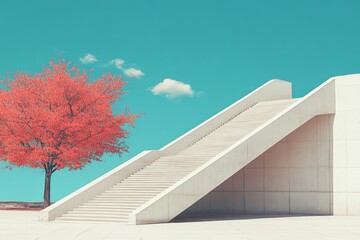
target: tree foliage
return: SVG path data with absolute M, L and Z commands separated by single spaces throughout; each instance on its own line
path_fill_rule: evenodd
M 78 169 L 95 160 L 100 161 L 105 152 L 118 153 L 126 152 L 128 148 L 123 139 L 127 137 L 129 133 L 124 127 L 128 125 L 132 126 L 137 115 L 125 113 L 115 116 L 112 111 L 111 104 L 122 97 L 126 93 L 123 89 L 125 82 L 117 75 L 105 74 L 100 78 L 90 83 L 87 71 L 80 71 L 76 67 L 72 67 L 65 61 L 58 62 L 51 62 L 49 67 L 45 67 L 42 73 L 33 75 L 20 73 L 15 75 L 13 80 L 7 81 L 7 89 L 0 91 L 0 159 L 17 166 L 27 166 L 33 168 L 43 168 L 48 175 L 63 168 Z

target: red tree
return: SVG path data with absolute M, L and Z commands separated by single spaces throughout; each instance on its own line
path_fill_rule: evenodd
M 44 68 L 43 72 L 32 76 L 28 74 L 16 74 L 13 81 L 8 81 L 7 90 L 0 90 L 0 160 L 7 161 L 11 164 L 18 166 L 27 166 L 33 168 L 41 168 L 45 169 L 44 207 L 50 206 L 50 191 L 51 177 L 54 172 L 67 167 L 72 170 L 81 168 L 85 165 L 95 160 L 99 161 L 105 152 L 118 153 L 127 152 L 127 146 L 121 139 L 125 138 L 130 133 L 123 127 L 127 125 L 132 126 L 137 115 L 126 113 L 114 116 L 111 105 L 124 94 L 123 87 L 126 83 L 118 76 L 108 74 L 90 83 L 86 71 L 81 72 L 75 67 L 69 68 L 69 64 L 64 61 L 50 62 L 50 67 Z

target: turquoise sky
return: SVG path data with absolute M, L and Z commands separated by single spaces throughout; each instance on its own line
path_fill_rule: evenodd
M 130 92 L 115 107 L 118 111 L 129 105 L 134 113 L 145 113 L 137 122 L 129 141 L 130 153 L 122 156 L 105 156 L 104 162 L 91 164 L 82 170 L 57 172 L 53 175 L 52 200 L 57 200 L 61 198 L 144 150 L 158 149 L 272 78 L 284 79 L 293 82 L 294 96 L 301 96 L 332 76 L 360 72 L 360 1 L 340 0 L 336 1 L 304 0 L 300 1 L 278 0 L 249 1 L 231 0 L 217 1 L 205 0 L 165 0 L 69 1 L 9 0 L 0 2 L 0 80 L 15 72 L 37 73 L 52 59 L 64 58 L 80 68 L 94 69 L 91 75 L 93 79 L 107 72 L 122 74 L 129 83 L 126 88 Z M 42 201 L 44 176 L 42 171 L 25 168 L 16 168 L 11 171 L 0 168 L 0 201 L 12 200 L 21 201 Z M 154 95 L 151 89 L 167 78 L 175 80 L 170 87 L 178 87 L 177 93 L 186 95 L 178 96 L 161 94 Z M 79 60 L 87 54 L 94 55 L 93 63 L 84 64 Z M 110 62 L 116 58 L 126 61 L 118 68 Z M 145 75 L 132 78 L 127 76 L 140 71 Z M 163 90 L 160 85 L 157 89 L 159 94 Z

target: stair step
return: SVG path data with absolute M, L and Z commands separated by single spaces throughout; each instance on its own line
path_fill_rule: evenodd
M 113 206 L 115 208 L 119 208 L 119 209 L 123 207 L 125 208 L 134 207 L 140 206 L 142 204 L 130 203 L 126 203 L 120 204 L 112 202 L 110 203 L 100 203 L 102 204 L 90 202 L 87 202 L 82 205 L 79 206 L 80 208 L 85 207 L 95 206 L 96 207 L 106 207 Z
M 129 199 L 134 200 L 138 200 L 138 201 L 142 200 L 149 199 L 149 197 L 155 196 L 153 194 L 151 195 L 130 195 L 122 194 L 124 195 L 110 196 L 106 196 L 99 195 L 92 199 L 95 200 L 125 200 Z
M 179 153 L 179 155 L 168 156 L 159 158 L 157 161 L 168 159 L 184 159 L 182 158 L 192 159 L 194 160 L 207 158 L 210 155 L 204 155 L 194 154 L 192 155 Z
M 201 164 L 206 161 L 210 159 L 208 158 L 203 158 L 205 159 L 194 161 L 195 160 L 183 159 L 176 159 L 162 160 L 158 160 L 152 163 L 153 164 L 160 163 L 165 164 L 169 164 L 169 166 L 177 166 L 187 164 L 192 164 L 194 165 Z
M 90 206 L 80 206 L 72 210 L 72 211 L 87 212 L 109 212 L 123 214 L 131 212 L 140 207 L 142 205 L 125 208 L 118 208 L 115 206 L 92 206 L 88 205 Z
M 154 187 L 150 185 L 146 186 L 142 185 L 136 186 L 127 186 L 126 185 L 122 186 L 114 187 L 105 191 L 105 193 L 111 193 L 118 192 L 116 193 L 123 192 L 130 192 L 128 191 L 135 192 L 142 192 L 157 191 L 165 189 L 170 187 L 172 185 L 160 186 L 154 186 Z
M 67 214 L 72 213 L 87 213 L 102 214 L 102 213 L 106 214 L 106 212 L 109 212 L 111 216 L 112 215 L 114 214 L 121 215 L 128 215 L 132 212 L 138 208 L 127 209 L 123 209 L 119 210 L 120 209 L 102 208 L 76 208 L 78 209 L 74 209 L 68 212 Z
M 116 185 L 115 186 L 119 185 L 123 183 L 136 184 L 147 184 L 145 183 L 154 184 L 172 184 L 177 181 L 175 180 L 164 180 L 158 179 L 160 180 L 154 179 L 140 180 L 136 180 L 129 178 L 127 179 L 126 179 Z
M 179 176 L 179 175 L 188 173 L 188 172 L 192 170 L 186 169 L 182 170 L 176 169 L 155 169 L 148 167 L 147 167 L 138 172 L 134 173 L 135 176 L 135 174 L 137 175 L 146 174 L 144 173 L 158 174 L 162 176 L 169 176 L 174 177 Z
M 122 193 L 131 193 L 135 192 L 142 193 L 157 193 L 162 191 L 170 187 L 171 186 L 159 187 L 149 187 L 151 186 L 146 187 L 142 186 L 134 187 L 130 187 L 122 186 L 124 187 L 119 187 L 110 189 L 105 191 L 103 194 L 110 194 L 117 193 L 115 194 Z
M 85 207 L 83 208 L 78 208 L 71 210 L 73 211 L 82 213 L 85 212 L 92 212 L 96 213 L 109 212 L 116 214 L 129 214 L 133 211 L 139 207 L 123 209 L 110 208 L 109 206 L 108 208 L 100 207 Z
M 123 212 L 129 212 L 142 206 L 145 203 L 140 203 L 142 204 L 128 206 L 126 205 L 85 205 L 77 206 L 79 207 L 72 209 L 75 211 L 104 211 Z
M 195 160 L 185 158 L 179 159 L 161 159 L 154 162 L 151 164 L 161 163 L 165 164 L 169 164 L 171 166 L 176 166 L 186 164 L 193 165 L 202 164 L 202 163 L 207 161 L 211 158 L 209 157 L 207 157 L 207 158 Z
M 114 209 L 118 209 L 125 208 L 123 209 L 130 208 L 135 208 L 141 205 L 142 204 L 127 204 L 109 203 L 104 203 L 98 204 L 100 203 L 93 203 L 87 202 L 82 205 L 79 206 L 79 208 L 94 207 L 113 207 Z
M 130 188 L 132 187 L 126 188 L 126 187 L 124 188 L 116 188 L 122 191 L 112 192 L 108 192 L 111 190 L 105 190 L 107 191 L 102 194 L 112 194 L 116 193 L 117 194 L 121 193 L 126 194 L 132 194 L 130 193 L 138 194 L 155 193 L 157 193 L 165 188 L 152 188 L 154 189 L 146 188 Z
M 139 182 L 150 181 L 156 182 L 158 181 L 165 180 L 169 182 L 176 182 L 182 179 L 184 177 L 168 178 L 161 178 L 157 176 L 153 176 L 147 175 L 149 176 L 133 176 L 124 180 L 125 181 Z
M 127 216 L 135 209 L 131 209 L 131 211 L 115 211 L 111 209 L 75 209 L 71 211 L 69 211 L 66 215 L 68 216 L 72 214 L 96 214 L 112 215 L 121 216 Z
M 169 174 L 171 175 L 161 175 L 161 176 L 158 174 L 150 174 L 144 175 L 146 174 L 141 174 L 135 173 L 137 174 L 132 175 L 125 179 L 137 179 L 142 180 L 146 179 L 153 180 L 169 180 L 174 181 L 179 180 L 179 177 L 181 176 L 176 176 Z
M 134 194 L 121 192 L 117 193 L 104 193 L 98 196 L 105 197 L 111 197 L 115 198 L 118 197 L 125 196 L 129 198 L 137 198 L 138 196 L 142 197 L 150 197 L 155 196 L 162 192 L 163 191 L 157 191 L 159 192 L 144 193 L 140 193 Z
M 164 179 L 164 178 L 160 178 L 157 176 L 153 176 L 150 175 L 146 176 L 136 176 L 129 178 L 126 179 L 126 181 L 138 182 L 151 181 L 160 181 L 162 179 L 163 181 Z M 165 180 L 171 182 L 171 183 L 175 183 L 180 180 L 187 175 L 184 175 L 184 176 L 173 178 L 165 179 Z
M 161 186 L 152 186 L 151 184 L 143 185 L 135 185 L 131 186 L 124 184 L 123 186 L 119 186 L 110 188 L 111 189 L 106 190 L 106 192 L 125 192 L 130 190 L 133 192 L 137 191 L 136 192 L 144 190 L 159 190 L 168 188 L 174 184 L 169 184 Z
M 112 187 L 108 190 L 116 189 L 129 188 L 139 189 L 137 188 L 161 188 L 168 187 L 171 185 L 166 183 L 159 184 L 161 183 L 124 183 L 126 182 L 119 184 Z
M 102 193 L 114 193 L 114 190 L 116 193 L 133 194 L 151 193 L 155 193 L 167 188 L 169 187 L 153 187 L 155 188 L 149 187 L 144 187 L 140 186 L 136 187 L 129 187 L 123 186 L 121 187 L 113 188 L 105 191 L 105 192 Z
M 158 160 L 152 163 L 153 164 L 160 163 L 167 164 L 175 166 L 185 164 L 202 164 L 202 163 L 207 161 L 211 158 L 207 158 L 196 160 L 191 160 L 183 158 L 184 159 L 176 159 Z
M 204 154 L 198 153 L 191 153 L 191 154 L 184 152 L 188 149 L 183 149 L 185 150 L 181 152 L 176 155 L 168 156 L 159 158 L 157 161 L 161 160 L 174 159 L 181 159 L 185 158 L 194 160 L 203 159 L 209 157 L 210 154 L 202 155 Z M 205 139 L 204 137 L 202 140 Z M 192 145 L 193 146 L 197 144 Z
M 138 204 L 142 203 L 148 199 L 146 198 L 137 198 L 129 197 L 127 198 L 120 198 L 106 199 L 108 198 L 103 199 L 99 199 L 95 198 L 88 201 L 87 203 L 123 203 Z
M 203 164 L 204 163 L 190 164 L 191 163 L 180 164 L 166 163 L 156 162 L 145 168 L 148 169 L 151 167 L 155 167 L 158 166 L 163 168 L 164 169 L 179 169 L 190 168 L 198 166 Z
M 176 166 L 169 166 L 161 164 L 154 163 L 156 164 L 152 165 L 151 165 L 146 168 L 146 170 L 151 170 L 160 168 L 164 170 L 173 171 L 182 172 L 196 169 L 197 168 L 203 164 L 197 164 L 199 165 Z
M 182 176 L 186 175 L 192 172 L 193 171 L 179 172 L 164 172 L 146 171 L 142 171 L 141 173 L 137 173 L 136 176 L 151 177 L 163 178 L 165 177 L 178 178 Z
M 117 215 L 111 214 L 93 213 L 68 213 L 67 212 L 66 217 L 97 217 L 113 219 L 118 219 L 128 218 L 129 214 L 115 214 Z
M 164 179 L 171 176 L 171 179 L 175 181 L 175 180 L 179 180 L 183 178 L 183 177 L 188 175 L 189 173 L 173 176 L 169 175 L 154 173 L 144 173 L 131 177 L 131 179 L 137 179 L 141 180 L 150 179 L 154 179 L 158 180 L 160 179 Z
M 133 194 L 109 194 L 111 195 L 107 194 L 109 195 L 99 195 L 94 198 L 95 199 L 139 199 L 137 200 L 145 199 L 149 199 L 149 197 L 152 197 L 157 195 L 155 194 L 137 194 L 139 195 Z
M 145 200 L 150 199 L 154 197 L 160 193 L 155 193 L 157 194 L 151 194 L 136 196 L 127 195 L 119 194 L 111 194 L 97 196 L 96 198 L 93 199 L 116 199 L 123 200 L 121 199 L 130 200 Z
M 116 219 L 110 218 L 111 219 L 104 217 L 75 217 L 67 216 L 63 216 L 61 217 L 57 217 L 56 220 L 59 221 L 68 221 L 73 222 L 71 221 L 89 222 L 121 222 L 125 223 L 128 222 L 128 217 L 120 218 Z
M 161 166 L 151 166 L 147 168 L 142 172 L 137 174 L 142 174 L 140 175 L 146 174 L 150 175 L 151 174 L 158 174 L 161 176 L 169 176 L 178 177 L 192 172 L 198 168 L 200 166 L 184 168 L 165 168 Z M 158 169 L 164 169 L 160 171 Z
M 119 203 L 138 203 L 140 204 L 145 202 L 147 200 L 145 199 L 136 199 L 132 198 L 126 199 L 116 199 L 118 198 L 111 200 L 106 199 L 100 200 L 96 200 L 94 199 L 87 202 L 90 203 Z

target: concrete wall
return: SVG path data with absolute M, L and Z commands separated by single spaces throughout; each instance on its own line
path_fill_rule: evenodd
M 335 77 L 336 113 L 334 121 L 333 148 L 334 154 L 333 167 L 334 182 L 333 186 L 334 196 L 334 214 L 343 215 L 360 215 L 360 74 Z
M 211 212 L 216 213 L 263 213 L 270 214 L 274 213 L 287 214 L 332 214 L 332 142 L 331 140 L 334 115 L 322 115 L 312 119 L 283 139 L 253 161 L 203 198 L 182 214 L 188 214 L 207 213 Z
M 319 116 L 314 118 L 282 140 L 207 195 L 182 214 L 184 215 L 202 212 L 219 212 L 224 213 L 235 212 L 242 213 L 321 214 L 350 215 L 360 215 L 360 74 L 334 77 L 335 100 L 336 114 Z

